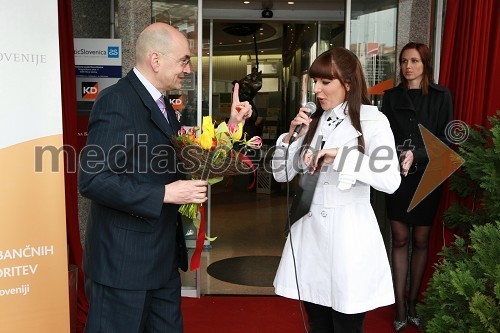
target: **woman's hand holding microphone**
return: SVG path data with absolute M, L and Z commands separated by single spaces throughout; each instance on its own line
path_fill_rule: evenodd
M 300 108 L 298 113 L 294 119 L 291 122 L 288 134 L 283 141 L 285 143 L 291 143 L 306 133 L 312 120 L 311 116 L 316 110 L 316 105 L 310 101 L 305 107 Z M 324 149 L 314 152 L 309 149 L 302 156 L 305 166 L 311 170 L 311 174 L 321 170 L 322 166 L 332 164 L 338 152 L 338 148 L 331 148 L 329 149 Z
M 304 135 L 307 131 L 308 127 L 311 122 L 311 116 L 316 110 L 316 104 L 312 102 L 308 102 L 304 107 L 300 108 L 298 113 L 295 118 L 291 122 L 290 127 L 288 135 L 284 139 L 284 143 L 290 143 L 294 141 L 298 138 Z

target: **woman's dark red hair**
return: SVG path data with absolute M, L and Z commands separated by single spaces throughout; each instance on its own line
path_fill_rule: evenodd
M 408 81 L 403 74 L 403 70 L 401 66 L 402 62 L 402 58 L 404 51 L 411 49 L 415 49 L 419 54 L 424 67 L 423 73 L 423 77 L 421 82 L 421 86 L 422 92 L 425 96 L 428 92 L 428 88 L 430 83 L 434 83 L 433 70 L 431 60 L 431 53 L 429 48 L 425 44 L 419 43 L 410 42 L 404 46 L 400 53 L 399 57 L 400 71 L 400 79 L 404 87 L 408 90 Z

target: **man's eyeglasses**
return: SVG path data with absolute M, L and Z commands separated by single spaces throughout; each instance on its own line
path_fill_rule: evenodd
M 176 59 L 171 56 L 160 51 L 155 51 L 175 61 L 180 63 L 183 67 L 185 67 L 189 65 L 191 60 L 189 57 L 186 57 L 182 59 Z

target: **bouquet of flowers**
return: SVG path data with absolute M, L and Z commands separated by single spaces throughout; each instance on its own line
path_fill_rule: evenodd
M 203 117 L 201 134 L 198 133 L 198 127 L 192 127 L 188 129 L 182 127 L 177 136 L 171 140 L 173 146 L 176 151 L 177 157 L 183 164 L 183 171 L 191 175 L 192 179 L 198 179 L 207 180 L 209 184 L 214 184 L 222 180 L 224 176 L 229 176 L 256 172 L 252 163 L 244 153 L 246 148 L 256 149 L 260 149 L 262 145 L 262 139 L 256 135 L 248 140 L 243 132 L 243 126 L 240 122 L 238 125 L 221 123 L 215 128 L 214 122 L 210 116 Z M 199 204 L 184 204 L 180 206 L 179 211 L 183 215 L 193 220 L 195 227 L 199 229 L 200 223 Z

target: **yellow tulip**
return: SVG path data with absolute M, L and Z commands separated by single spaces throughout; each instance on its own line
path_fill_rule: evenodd
M 208 150 L 210 150 L 212 146 L 213 140 L 213 136 L 207 131 L 203 131 L 200 137 L 200 143 L 203 149 Z
M 211 116 L 205 116 L 204 118 L 203 116 L 202 127 L 202 133 L 208 133 L 213 139 L 215 136 L 215 130 L 213 122 Z

